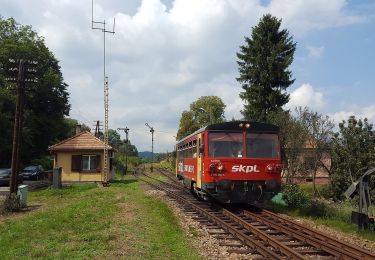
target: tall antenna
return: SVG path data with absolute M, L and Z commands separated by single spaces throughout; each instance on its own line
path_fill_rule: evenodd
M 106 33 L 109 33 L 114 34 L 115 32 L 115 19 L 114 17 L 113 23 L 113 27 L 112 31 L 106 30 L 106 22 L 104 19 L 103 22 L 99 21 L 94 21 L 93 14 L 93 8 L 94 10 L 93 4 L 93 0 L 92 1 L 92 29 L 95 30 L 101 30 L 103 33 L 103 61 L 104 65 L 103 67 L 104 89 L 104 109 L 105 113 L 104 128 L 104 141 L 105 145 L 104 152 L 104 165 L 103 170 L 102 181 L 104 185 L 107 185 L 108 181 L 109 170 L 108 163 L 109 165 L 108 150 L 108 106 L 109 108 L 108 101 L 108 97 L 109 93 L 108 88 L 108 78 L 106 74 Z

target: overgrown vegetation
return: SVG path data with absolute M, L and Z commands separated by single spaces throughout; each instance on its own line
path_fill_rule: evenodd
M 368 123 L 367 119 L 361 120 L 362 119 L 357 120 L 354 116 L 350 116 L 347 122 L 345 121 L 339 124 L 340 131 L 334 135 L 332 153 L 332 170 L 330 174 L 331 184 L 330 186 L 332 195 L 335 200 L 339 200 L 343 199 L 343 192 L 349 187 L 351 183 L 355 181 L 364 174 L 366 170 L 372 167 L 375 167 L 375 136 L 372 129 L 372 125 Z M 372 198 L 375 199 L 375 175 L 373 174 L 370 178 L 369 186 L 372 191 Z
M 15 212 L 20 211 L 21 207 L 20 200 L 19 196 L 13 193 L 11 195 L 6 197 L 2 202 L 0 199 L 0 214 L 4 214 L 10 212 Z
M 314 192 L 311 184 L 301 185 L 292 184 L 283 186 L 283 197 L 287 205 L 285 206 L 278 204 L 279 205 L 274 204 L 268 205 L 272 210 L 288 214 L 292 216 L 303 217 L 312 220 L 313 222 L 335 228 L 344 232 L 351 233 L 355 233 L 361 237 L 374 241 L 375 241 L 375 226 L 370 226 L 370 229 L 365 231 L 359 230 L 357 225 L 351 223 L 351 214 L 353 210 L 357 210 L 355 201 L 350 201 L 348 200 L 339 202 L 335 202 L 331 200 L 322 198 L 314 198 L 313 195 Z M 319 194 L 324 194 L 324 192 L 328 186 L 326 185 L 322 185 L 318 187 Z M 375 208 L 374 206 L 369 209 L 370 213 L 375 214 Z
M 300 189 L 298 185 L 294 184 L 290 184 L 288 185 L 284 185 L 282 191 L 284 195 L 284 199 L 288 206 L 292 208 L 306 208 L 310 205 L 311 199 L 307 193 Z

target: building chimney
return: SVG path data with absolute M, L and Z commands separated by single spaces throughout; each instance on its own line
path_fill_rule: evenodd
M 82 125 L 78 124 L 76 126 L 76 135 L 80 133 L 81 131 L 81 126 Z

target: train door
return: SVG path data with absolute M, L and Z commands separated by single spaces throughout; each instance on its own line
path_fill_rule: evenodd
M 203 153 L 200 153 L 200 148 L 203 143 L 203 138 L 202 133 L 201 133 L 197 135 L 197 152 L 198 156 L 197 157 L 197 177 L 196 184 L 197 188 L 201 189 L 202 185 L 202 165 Z

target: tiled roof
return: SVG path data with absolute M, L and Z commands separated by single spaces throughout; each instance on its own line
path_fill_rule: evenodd
M 51 146 L 49 146 L 48 150 L 53 151 L 61 151 L 66 150 L 70 151 L 75 150 L 102 150 L 106 147 L 105 146 L 104 142 L 99 139 L 92 134 L 88 132 L 84 131 L 84 132 L 79 133 L 69 138 L 64 140 L 61 142 Z M 107 148 L 111 151 L 112 147 L 108 145 Z

